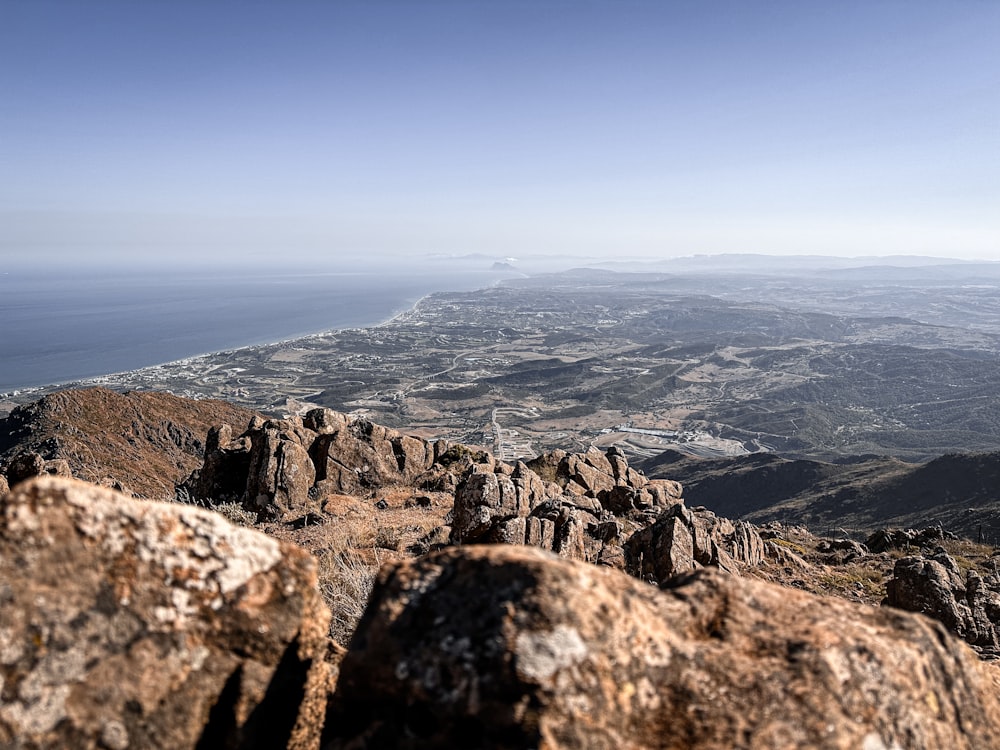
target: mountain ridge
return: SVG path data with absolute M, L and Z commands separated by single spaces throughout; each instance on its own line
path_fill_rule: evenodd
M 175 485 L 201 464 L 207 431 L 218 422 L 247 424 L 257 413 L 240 406 L 215 399 L 192 399 L 161 392 L 126 391 L 122 393 L 101 387 L 58 391 L 33 402 L 18 407 L 0 421 L 0 469 L 6 469 L 19 454 L 36 453 L 47 461 L 65 460 L 74 476 L 95 483 L 117 483 L 142 496 L 159 499 L 173 497 Z
M 701 459 L 670 451 L 637 464 L 649 477 L 669 476 L 685 486 L 685 495 L 693 505 L 705 505 L 716 512 L 760 524 L 774 521 L 806 525 L 815 531 L 846 529 L 866 535 L 882 527 L 915 527 L 937 526 L 965 537 L 985 541 L 1000 540 L 1000 504 L 995 489 L 1000 483 L 1000 452 L 946 454 L 922 463 L 909 463 L 885 456 L 864 456 L 852 461 L 825 462 L 809 459 L 785 458 L 775 454 L 753 454 L 733 458 Z

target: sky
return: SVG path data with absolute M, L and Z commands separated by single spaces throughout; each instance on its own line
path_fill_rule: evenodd
M 158 0 L 0 0 L 0 266 L 6 263 L 273 260 L 334 265 L 347 259 L 483 253 L 501 256 L 561 255 L 601 258 L 659 258 L 718 253 L 869 255 L 912 254 L 1000 260 L 1000 2 L 990 0 L 697 1 L 583 0 L 286 0 L 282 2 Z

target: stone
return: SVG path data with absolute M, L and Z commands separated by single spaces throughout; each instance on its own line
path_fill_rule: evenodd
M 690 529 L 678 517 L 669 517 L 661 519 L 653 526 L 632 536 L 626 544 L 626 570 L 632 575 L 642 580 L 655 584 L 666 581 L 683 573 L 691 572 L 697 565 L 694 556 L 694 542 Z
M 886 584 L 887 595 L 884 603 L 889 606 L 926 615 L 938 621 L 981 653 L 995 658 L 1000 652 L 1000 593 L 996 591 L 1000 584 L 994 577 L 989 583 L 973 569 L 963 575 L 955 560 L 942 550 L 930 557 L 912 556 L 899 559 L 894 565 L 892 577 Z
M 23 748 L 316 748 L 328 687 L 326 655 L 329 614 L 316 589 L 316 564 L 304 550 L 244 528 L 232 526 L 216 513 L 188 505 L 133 500 L 108 489 L 69 479 L 41 476 L 18 485 L 3 501 L 0 519 L 0 747 Z
M 938 527 L 928 527 L 920 530 L 912 529 L 880 529 L 869 536 L 864 545 L 867 550 L 876 554 L 893 550 L 914 548 L 918 549 L 927 548 L 938 544 L 945 539 L 957 539 L 955 534 L 945 531 Z
M 595 447 L 591 447 L 584 453 L 569 454 L 563 451 L 554 451 L 527 462 L 526 467 L 534 472 L 545 482 L 558 484 L 566 493 L 585 495 L 598 498 L 617 487 L 627 487 L 641 490 L 649 481 L 639 472 L 629 467 L 622 451 L 614 446 L 604 453 Z
M 530 511 L 528 499 L 523 490 L 511 477 L 474 469 L 459 482 L 455 492 L 454 521 L 452 528 L 452 543 L 471 543 L 485 539 L 493 526 L 513 518 L 526 517 Z
M 305 427 L 318 434 L 330 434 L 346 426 L 349 420 L 344 414 L 325 408 L 317 408 L 307 412 L 303 418 L 303 422 Z
M 324 750 L 370 747 L 425 748 L 688 748 L 698 750 L 745 748 L 952 748 L 964 750 L 994 746 L 1000 731 L 1000 706 L 993 671 L 933 620 L 891 609 L 868 607 L 705 569 L 659 590 L 615 571 L 566 560 L 533 548 L 498 546 L 452 548 L 420 559 L 385 567 L 343 663 L 324 731 Z
M 408 436 L 365 420 L 346 421 L 338 427 L 330 419 L 330 432 L 321 433 L 309 450 L 315 465 L 317 480 L 332 480 L 340 493 L 361 494 L 387 485 L 414 485 L 420 476 L 431 469 L 434 463 L 434 446 L 428 442 Z
M 632 534 L 625 543 L 624 550 L 627 572 L 650 583 L 663 584 L 676 576 L 707 566 L 719 567 L 737 574 L 741 569 L 759 567 L 765 560 L 765 545 L 759 534 L 752 525 L 719 517 L 704 509 L 690 510 L 680 502 L 671 506 L 651 525 Z
M 38 453 L 29 451 L 20 454 L 14 457 L 9 463 L 6 470 L 7 478 L 10 486 L 16 485 L 20 482 L 25 480 L 45 473 L 45 459 Z
M 9 491 L 9 487 L 7 479 L 5 475 L 0 474 L 0 498 L 4 495 Z
M 64 459 L 51 459 L 45 461 L 44 468 L 44 473 L 52 476 L 73 477 L 70 465 L 68 461 Z
M 290 420 L 276 420 L 266 422 L 261 429 L 251 433 L 251 448 L 247 482 L 243 502 L 245 507 L 262 515 L 275 517 L 281 520 L 291 520 L 310 512 L 316 513 L 321 511 L 316 498 L 310 496 L 309 491 L 316 479 L 316 472 L 309 453 L 303 442 L 310 444 L 311 440 L 295 428 L 299 426 Z
M 245 435 L 234 439 L 231 426 L 223 424 L 211 427 L 207 435 L 204 462 L 203 467 L 186 483 L 192 495 L 198 499 L 206 500 L 213 504 L 221 502 L 241 500 L 246 490 L 251 460 L 251 439 Z

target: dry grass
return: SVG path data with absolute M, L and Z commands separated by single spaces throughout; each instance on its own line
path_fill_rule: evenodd
M 330 637 L 342 646 L 347 646 L 365 609 L 373 588 L 381 562 L 378 554 L 370 561 L 354 550 L 349 549 L 339 552 L 330 552 L 317 556 L 319 585 L 319 590 L 331 612 Z
M 211 506 L 211 509 L 221 514 L 232 524 L 252 528 L 257 527 L 257 513 L 246 510 L 240 502 L 228 502 Z
M 787 549 L 802 557 L 804 557 L 811 553 L 809 549 L 808 549 L 802 544 L 779 537 L 775 537 L 768 540 L 773 543 Z
M 869 563 L 859 563 L 830 568 L 816 576 L 817 593 L 832 595 L 854 601 L 878 605 L 886 594 L 885 580 L 886 572 L 880 566 Z
M 292 542 L 309 551 L 318 560 L 318 588 L 331 611 L 330 637 L 343 646 L 347 645 L 366 606 L 381 565 L 413 557 L 409 549 L 436 527 L 443 525 L 445 516 L 453 505 L 453 497 L 446 493 L 426 493 L 407 488 L 381 490 L 373 499 L 340 495 L 330 496 L 324 503 L 325 521 L 295 530 L 276 524 L 267 524 L 263 530 L 274 536 Z M 431 496 L 430 506 L 414 505 L 412 499 L 415 494 Z

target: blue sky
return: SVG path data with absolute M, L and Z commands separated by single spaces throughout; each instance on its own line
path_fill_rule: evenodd
M 245 2 L 0 0 L 0 259 L 172 259 L 178 262 L 235 257 L 337 262 L 339 258 L 456 253 L 660 258 L 699 253 L 923 254 L 1000 260 L 1000 3 L 991 0 L 814 2 L 485 1 Z

